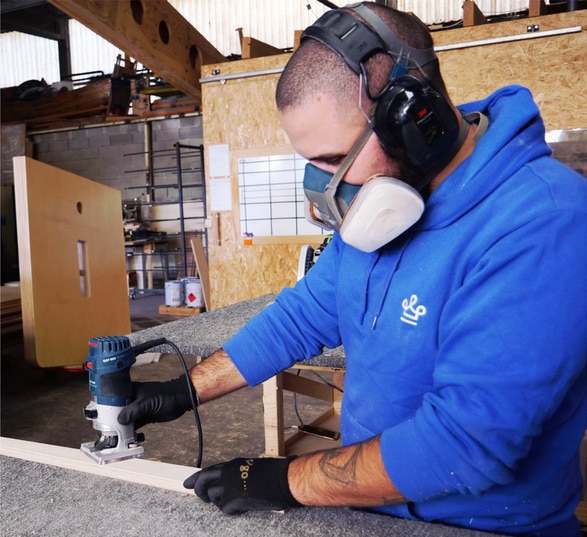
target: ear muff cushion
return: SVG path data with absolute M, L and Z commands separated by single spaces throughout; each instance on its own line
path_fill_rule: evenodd
M 379 176 L 367 181 L 358 192 L 344 217 L 340 230 L 341 237 L 343 241 L 365 252 L 371 252 L 386 244 L 401 234 L 419 220 L 424 210 L 424 201 L 417 191 L 402 181 L 389 177 Z
M 428 85 L 411 76 L 402 76 L 396 80 L 377 102 L 373 118 L 373 129 L 378 136 L 381 144 L 385 151 L 392 156 L 397 156 L 399 151 L 407 156 L 413 165 L 425 171 L 434 167 L 447 151 L 449 151 L 458 138 L 459 124 L 455 112 L 441 95 Z

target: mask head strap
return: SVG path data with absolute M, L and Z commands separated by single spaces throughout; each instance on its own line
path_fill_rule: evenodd
M 343 57 L 348 66 L 357 74 L 361 74 L 361 64 L 365 63 L 368 58 L 378 52 L 387 53 L 400 58 L 403 64 L 409 69 L 422 67 L 437 58 L 433 48 L 423 49 L 417 49 L 407 45 L 371 10 L 363 4 L 354 4 L 347 7 L 362 17 L 368 24 L 355 17 L 348 11 L 341 9 L 328 11 L 302 33 L 301 40 L 312 38 L 322 42 Z
M 401 62 L 409 69 L 420 68 L 436 59 L 436 55 L 433 47 L 425 49 L 417 49 L 410 46 L 405 43 L 383 22 L 381 18 L 365 5 L 360 3 L 347 6 L 359 15 L 374 29 L 384 42 L 387 52 L 397 55 L 401 58 Z
M 325 197 L 327 205 L 331 213 L 335 218 L 340 227 L 344 215 L 341 211 L 336 200 L 336 193 L 340 183 L 348 170 L 366 143 L 373 132 L 370 124 L 367 124 L 362 133 L 342 162 L 330 181 L 325 188 Z

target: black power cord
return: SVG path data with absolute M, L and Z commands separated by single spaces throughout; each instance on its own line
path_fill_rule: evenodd
M 299 422 L 299 425 L 293 425 L 285 428 L 288 429 L 296 429 L 302 432 L 325 438 L 329 440 L 338 440 L 340 436 L 338 432 L 333 431 L 310 425 L 305 424 L 300 414 L 298 406 L 298 401 L 297 397 L 298 393 L 294 391 L 293 394 L 293 402 L 294 410 Z M 328 381 L 314 370 L 307 370 L 311 373 L 318 377 L 322 383 L 337 391 L 343 393 L 343 389 Z M 301 369 L 297 369 L 296 376 L 301 376 Z
M 145 352 L 148 350 L 158 346 L 167 345 L 173 349 L 181 364 L 187 380 L 191 403 L 198 435 L 198 453 L 196 463 L 197 468 L 202 468 L 203 442 L 203 435 L 200 417 L 197 409 L 198 405 L 198 397 L 194 387 L 190 380 L 189 371 L 184 357 L 177 345 L 165 338 L 159 338 L 143 343 L 139 344 L 133 347 L 134 352 L 136 356 Z

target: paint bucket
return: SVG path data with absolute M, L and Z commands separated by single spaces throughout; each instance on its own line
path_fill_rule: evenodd
M 196 308 L 201 307 L 204 305 L 201 282 L 199 278 L 187 278 L 184 280 L 185 284 L 185 304 L 189 307 Z
M 165 302 L 166 306 L 177 307 L 183 305 L 184 298 L 183 291 L 184 286 L 182 280 L 172 280 L 165 282 Z

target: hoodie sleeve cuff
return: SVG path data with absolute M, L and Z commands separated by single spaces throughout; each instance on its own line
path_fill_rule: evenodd
M 424 501 L 453 492 L 451 484 L 443 482 L 433 469 L 433 465 L 426 454 L 416 432 L 415 421 L 408 420 L 386 431 L 381 435 L 380 447 L 383 460 L 388 475 L 392 482 L 405 497 L 414 502 Z
M 246 327 L 225 343 L 223 347 L 225 351 L 241 374 L 250 386 L 255 386 L 261 383 L 275 375 L 288 366 L 280 367 L 273 363 L 267 358 L 267 354 L 263 348 L 258 344 L 256 339 Z

